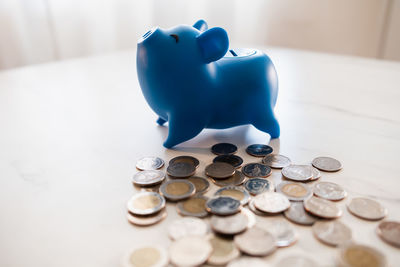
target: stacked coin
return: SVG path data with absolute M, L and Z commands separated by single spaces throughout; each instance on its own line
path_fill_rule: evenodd
M 160 221 L 165 218 L 167 214 L 165 210 L 165 201 L 164 197 L 157 193 L 153 192 L 141 192 L 136 194 L 128 201 L 127 206 L 128 211 L 127 218 L 130 223 L 137 225 L 145 226 L 154 224 Z

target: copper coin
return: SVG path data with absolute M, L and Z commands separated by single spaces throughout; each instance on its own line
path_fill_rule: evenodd
M 196 167 L 193 164 L 185 162 L 177 162 L 168 166 L 167 171 L 168 175 L 169 175 L 172 177 L 181 178 L 185 178 L 194 175 L 196 171 Z
M 222 179 L 230 177 L 235 173 L 235 168 L 231 165 L 227 163 L 219 162 L 215 163 L 213 163 L 207 166 L 206 165 L 205 171 L 206 175 L 215 179 Z
M 371 199 L 358 197 L 360 198 L 353 198 L 347 206 L 348 210 L 353 214 L 363 219 L 370 220 L 379 220 L 384 218 L 387 214 L 387 209 L 384 207 L 379 203 L 378 202 Z
M 180 163 L 182 162 L 191 164 L 195 166 L 195 168 L 199 168 L 198 167 L 200 163 L 198 159 L 194 157 L 190 156 L 178 156 L 173 158 L 169 161 L 169 165 L 171 165 L 175 163 Z
M 394 221 L 383 221 L 378 225 L 377 229 L 377 233 L 383 240 L 392 245 L 398 247 L 400 247 L 400 222 Z
M 218 162 L 222 162 L 227 163 L 235 167 L 235 168 L 239 168 L 242 164 L 243 163 L 243 159 L 240 157 L 236 155 L 220 155 L 216 157 L 213 160 L 214 163 Z
M 237 149 L 237 146 L 234 145 L 229 143 L 220 143 L 213 145 L 211 149 L 212 153 L 216 154 L 217 155 L 228 155 L 236 153 Z
M 245 182 L 247 178 L 243 174 L 243 173 L 237 170 L 236 170 L 233 176 L 223 179 L 212 179 L 212 180 L 216 185 L 221 186 L 237 186 L 243 184 L 244 180 Z
M 177 209 L 180 214 L 185 216 L 204 217 L 208 215 L 208 212 L 205 205 L 208 199 L 209 198 L 199 195 L 195 195 L 188 199 L 180 202 L 177 205 Z
M 324 243 L 333 246 L 337 246 L 345 244 L 352 240 L 352 233 L 351 229 L 336 219 L 331 221 L 318 221 L 312 226 L 312 230 L 315 237 Z
M 266 177 L 270 175 L 271 175 L 272 171 L 270 167 L 264 164 L 260 163 L 251 163 L 247 164 L 242 167 L 242 171 L 246 176 L 251 178 L 260 177 Z
M 194 184 L 188 181 L 189 180 L 177 179 L 167 181 L 160 186 L 160 193 L 167 199 L 172 201 L 176 201 L 180 200 L 185 199 L 193 195 L 194 195 L 196 189 L 195 188 Z
M 340 217 L 343 213 L 341 209 L 337 207 L 337 206 L 334 202 L 324 199 L 313 196 L 303 201 L 305 202 L 304 203 L 304 208 L 309 212 L 316 216 L 328 219 L 331 219 Z
M 290 182 L 285 181 L 279 184 L 278 185 L 276 191 L 285 195 L 289 200 L 294 201 L 302 201 L 312 195 L 312 191 L 310 187 L 303 183 L 291 182 Z
M 317 157 L 312 161 L 312 165 L 316 168 L 320 170 L 330 172 L 334 172 L 338 171 L 342 169 L 342 164 L 337 160 L 333 158 L 329 157 Z

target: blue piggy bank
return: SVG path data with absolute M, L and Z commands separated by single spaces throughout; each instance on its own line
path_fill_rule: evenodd
M 197 136 L 204 128 L 222 129 L 247 124 L 251 124 L 262 131 L 270 134 L 271 138 L 277 138 L 280 134 L 280 127 L 273 110 L 277 100 L 278 88 L 277 75 L 274 66 L 269 57 L 259 50 L 249 49 L 232 49 L 228 51 L 229 42 L 227 34 L 224 29 L 217 27 L 209 29 L 205 21 L 200 20 L 192 26 L 181 25 L 168 29 L 154 28 L 143 35 L 139 40 L 137 46 L 137 72 L 140 85 L 144 96 L 150 106 L 159 117 L 157 123 L 161 125 L 168 121 L 169 125 L 168 136 L 164 144 L 167 149 Z

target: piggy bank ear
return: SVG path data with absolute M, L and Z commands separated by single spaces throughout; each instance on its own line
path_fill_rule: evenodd
M 204 31 L 208 29 L 208 25 L 207 25 L 206 21 L 202 20 L 203 19 L 198 20 L 193 26 L 195 28 L 200 31 Z
M 199 45 L 203 59 L 205 63 L 209 63 L 217 60 L 223 57 L 226 53 L 228 49 L 229 45 L 229 41 L 228 36 L 225 30 L 219 27 L 215 27 L 208 30 L 202 33 L 196 37 L 198 45 Z

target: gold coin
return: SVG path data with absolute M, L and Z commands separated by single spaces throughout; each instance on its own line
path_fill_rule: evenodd
M 157 246 L 145 246 L 132 249 L 124 258 L 123 263 L 123 267 L 163 267 L 167 266 L 168 262 L 168 258 L 167 251 L 163 247 Z
M 285 182 L 287 181 L 280 183 L 277 187 L 277 192 L 279 192 L 285 195 L 289 200 L 294 201 L 302 201 L 312 195 L 312 190 L 306 185 L 302 183 L 290 182 Z
M 135 195 L 128 201 L 127 206 L 128 211 L 135 215 L 148 215 L 153 214 L 159 211 L 163 208 L 165 207 L 165 200 L 162 196 L 157 193 L 153 192 L 141 192 Z
M 169 200 L 174 201 L 181 200 L 187 198 L 191 196 L 195 193 L 195 188 L 194 184 L 186 180 L 180 179 L 173 179 L 175 180 L 170 180 L 160 186 L 160 191 L 163 196 Z
M 212 236 L 209 240 L 210 243 L 213 249 L 213 250 L 210 256 L 207 261 L 208 264 L 213 265 L 225 265 L 231 261 L 232 260 L 240 256 L 240 252 L 239 251 L 236 247 L 232 239 L 225 238 L 218 236 Z
M 209 188 L 210 184 L 207 179 L 206 179 L 202 177 L 192 176 L 193 177 L 189 177 L 187 180 L 193 183 L 195 187 L 196 191 L 195 193 L 202 193 L 206 192 Z
M 237 186 L 243 184 L 247 179 L 245 175 L 241 172 L 237 170 L 236 170 L 233 176 L 223 179 L 212 179 L 212 180 L 216 185 L 221 186 Z
M 127 217 L 128 221 L 133 224 L 135 225 L 142 226 L 148 226 L 157 223 L 167 217 L 167 213 L 165 209 L 163 210 L 158 212 L 158 213 L 150 215 L 141 215 L 143 216 L 138 215 L 134 215 L 128 212 Z
M 190 198 L 177 204 L 177 209 L 180 214 L 187 216 L 204 217 L 208 215 L 208 213 L 206 209 L 206 205 L 205 205 L 208 198 L 198 195 Z
M 339 266 L 354 267 L 383 267 L 387 266 L 387 262 L 385 256 L 380 252 L 373 248 L 368 246 L 355 244 L 351 244 L 342 248 L 340 252 L 339 261 Z

